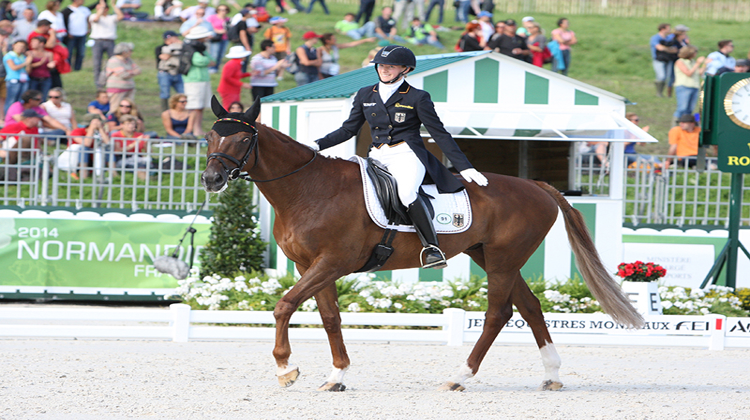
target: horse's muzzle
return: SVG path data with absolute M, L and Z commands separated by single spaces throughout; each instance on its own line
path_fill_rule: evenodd
M 222 169 L 208 168 L 201 174 L 201 182 L 207 192 L 212 193 L 218 193 L 224 190 L 227 186 L 227 182 L 228 178 L 226 172 Z

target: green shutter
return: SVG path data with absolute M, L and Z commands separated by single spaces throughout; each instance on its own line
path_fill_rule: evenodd
M 537 249 L 531 256 L 520 270 L 523 278 L 535 280 L 541 276 L 544 277 L 545 251 L 545 242 L 543 241 Z
M 290 107 L 290 113 L 289 132 L 289 136 L 295 139 L 296 139 L 297 133 L 297 105 L 293 105 L 291 106 Z
M 575 105 L 583 105 L 598 106 L 599 102 L 597 96 L 593 95 L 577 90 L 575 90 Z
M 549 101 L 549 80 L 531 73 L 527 72 L 525 74 L 525 91 L 524 104 L 534 104 L 547 105 Z
M 591 235 L 592 239 L 596 239 L 596 218 L 597 204 L 576 203 L 572 206 L 581 212 L 587 227 Z M 575 256 L 571 252 L 571 271 L 570 278 L 574 278 L 577 275 L 579 279 L 583 279 L 576 265 Z
M 438 282 L 443 281 L 443 269 L 425 269 L 419 268 L 419 281 L 425 281 Z M 449 279 L 452 280 L 454 279 Z
M 279 127 L 280 110 L 278 106 L 274 106 L 273 108 L 272 106 L 272 127 L 278 131 Z
M 485 58 L 475 62 L 474 89 L 474 103 L 498 103 L 499 79 L 499 62 L 493 59 Z
M 273 228 L 275 221 L 275 212 L 273 209 L 270 213 L 271 218 L 270 229 L 271 231 L 269 245 L 269 268 L 276 269 L 277 267 L 277 259 L 278 247 L 277 243 L 273 234 Z
M 448 71 L 447 70 L 424 77 L 423 89 L 430 93 L 433 102 L 447 102 L 448 76 Z

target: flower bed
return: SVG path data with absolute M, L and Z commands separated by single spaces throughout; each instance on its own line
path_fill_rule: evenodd
M 357 277 L 337 281 L 340 309 L 346 312 L 431 313 L 441 313 L 446 308 L 459 308 L 469 311 L 485 311 L 487 307 L 486 279 L 474 276 L 468 281 L 444 282 L 422 282 L 410 284 L 373 280 L 374 274 L 364 274 Z M 202 279 L 190 277 L 180 282 L 175 294 L 166 296 L 167 299 L 178 299 L 195 309 L 272 311 L 277 301 L 292 288 L 296 281 L 291 275 L 279 278 L 252 274 L 231 279 L 218 276 L 208 276 Z M 703 290 L 671 286 L 659 288 L 665 314 L 698 315 L 714 313 L 730 316 L 749 316 L 739 296 L 750 296 L 746 289 L 739 289 L 736 295 L 732 289 L 720 286 L 712 286 Z M 543 313 L 596 313 L 602 310 L 583 282 L 576 278 L 560 283 L 552 283 L 541 280 L 529 280 L 528 284 L 541 303 Z M 301 311 L 315 311 L 317 307 L 314 298 L 302 303 Z

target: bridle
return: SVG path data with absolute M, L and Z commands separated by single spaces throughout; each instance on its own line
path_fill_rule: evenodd
M 207 164 L 213 159 L 217 159 L 228 174 L 229 181 L 240 178 L 247 181 L 256 182 L 269 182 L 281 179 L 294 174 L 300 171 L 312 163 L 316 158 L 318 153 L 313 150 L 313 156 L 309 161 L 299 168 L 289 173 L 272 179 L 262 180 L 251 178 L 247 172 L 242 172 L 242 168 L 246 165 L 250 155 L 253 151 L 257 149 L 253 165 L 251 169 L 257 165 L 260 150 L 258 146 L 258 131 L 256 127 L 251 124 L 244 121 L 232 118 L 220 118 L 214 124 L 221 122 L 225 122 L 240 123 L 250 127 L 252 131 L 252 135 L 249 146 L 241 160 L 239 160 L 232 156 L 224 153 L 216 152 L 209 155 L 207 160 Z M 224 159 L 229 161 L 237 166 L 230 170 Z

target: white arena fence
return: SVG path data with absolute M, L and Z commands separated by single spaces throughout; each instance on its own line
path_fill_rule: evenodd
M 84 149 L 77 145 L 70 147 L 63 143 L 58 135 L 22 135 L 17 138 L 32 137 L 37 139 L 38 147 L 22 148 L 20 142 L 14 150 L 20 155 L 16 163 L 9 163 L 7 159 L 0 163 L 0 206 L 44 206 L 85 208 L 111 208 L 137 210 L 177 210 L 192 211 L 202 203 L 206 195 L 200 183 L 200 175 L 205 164 L 206 154 L 206 140 L 152 139 L 142 140 L 144 144 L 140 151 L 115 151 L 111 142 L 106 144 L 96 137 L 92 147 Z M 72 144 L 74 137 L 68 136 L 68 144 Z M 138 139 L 124 138 L 116 140 L 132 141 Z M 216 205 L 216 201 L 207 204 L 209 208 Z
M 186 342 L 194 340 L 274 340 L 275 334 L 273 313 L 269 311 L 217 311 L 195 310 L 184 304 L 171 304 L 169 309 L 61 308 L 0 308 L 0 338 L 82 338 L 105 339 L 154 339 Z M 614 322 L 609 316 L 602 314 L 570 314 L 548 313 L 545 318 L 552 337 L 556 343 L 574 345 L 637 345 L 675 347 L 685 346 L 721 350 L 727 347 L 750 348 L 750 318 L 736 318 L 713 314 L 702 316 L 663 315 L 646 317 L 646 328 L 639 330 L 629 330 Z M 390 341 L 438 343 L 453 346 L 476 342 L 482 330 L 485 313 L 450 308 L 439 314 L 360 313 L 341 313 L 344 339 L 350 341 L 379 342 Z M 327 340 L 325 330 L 320 327 L 293 327 L 297 325 L 318 326 L 322 324 L 319 314 L 315 312 L 296 312 L 291 318 L 290 339 L 295 340 Z M 535 344 L 531 330 L 516 312 L 495 341 L 499 344 Z M 398 326 L 404 329 L 347 328 L 352 326 Z

